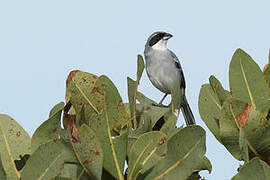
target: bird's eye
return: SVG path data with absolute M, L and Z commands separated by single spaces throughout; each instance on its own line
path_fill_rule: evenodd
M 164 36 L 164 33 L 160 33 L 156 35 L 150 39 L 149 44 L 151 46 L 155 45 L 155 44 L 161 40 Z

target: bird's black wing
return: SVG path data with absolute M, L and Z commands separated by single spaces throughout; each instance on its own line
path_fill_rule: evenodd
M 180 64 L 180 62 L 176 55 L 171 51 L 170 51 L 174 61 L 175 65 L 175 66 L 179 71 L 181 80 L 180 78 L 180 88 L 183 88 L 185 90 L 186 87 L 184 74 L 182 68 Z
M 192 111 L 188 103 L 187 99 L 185 95 L 185 87 L 186 87 L 184 75 L 183 71 L 181 67 L 180 62 L 177 57 L 173 52 L 171 52 L 175 65 L 175 67 L 179 70 L 180 76 L 180 87 L 182 91 L 182 99 L 181 108 L 185 121 L 188 126 L 196 124 L 195 119 L 193 115 Z

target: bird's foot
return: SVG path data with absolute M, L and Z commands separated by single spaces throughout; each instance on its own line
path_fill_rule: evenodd
M 161 103 L 158 104 L 154 103 L 151 105 L 158 107 L 164 107 L 168 108 L 169 106 L 168 105 L 164 105 Z

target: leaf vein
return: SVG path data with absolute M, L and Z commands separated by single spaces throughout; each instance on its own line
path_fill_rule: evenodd
M 106 106 L 106 94 L 103 96 L 105 96 L 104 99 L 104 109 L 106 122 L 107 128 L 107 132 L 109 137 L 110 145 L 110 146 L 112 150 L 113 159 L 114 159 L 116 167 L 118 174 L 119 180 L 124 180 L 124 178 L 120 169 L 119 164 L 115 150 L 113 142 L 111 133 L 110 128 L 109 120 Z
M 6 144 L 6 148 L 7 150 L 9 158 L 10 156 L 12 167 L 13 165 L 13 169 L 14 169 L 16 174 L 18 178 L 20 178 L 20 174 L 17 169 L 13 158 L 12 157 L 11 151 L 8 143 L 7 138 L 4 133 L 4 131 L 2 127 L 3 126 L 0 126 L 1 132 L 3 136 L 5 144 Z
M 201 140 L 198 140 L 195 144 L 182 159 L 179 160 L 171 166 L 158 176 L 153 179 L 156 180 L 157 180 L 164 176 L 174 169 L 180 164 L 190 155 L 193 150 L 194 152 L 194 150 L 199 144 Z
M 39 180 L 40 180 L 44 177 L 51 167 L 60 157 L 63 153 L 60 153 L 55 159 L 45 170 L 38 179 Z
M 242 61 L 240 58 L 240 62 L 241 72 L 243 76 L 244 82 L 245 80 L 245 84 L 247 88 L 247 89 L 250 99 L 252 105 L 256 110 L 256 105 L 253 98 L 250 88 L 248 84 L 248 82 L 242 65 Z
M 97 109 L 90 101 L 79 86 L 75 83 L 77 82 L 74 82 L 74 83 L 76 87 L 82 95 L 87 102 L 94 110 L 97 114 L 101 114 L 100 113 Z

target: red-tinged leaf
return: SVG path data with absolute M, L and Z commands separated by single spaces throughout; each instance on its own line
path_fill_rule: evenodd
M 246 104 L 246 105 L 242 113 L 238 115 L 236 119 L 240 127 L 242 128 L 246 126 L 248 119 L 251 107 L 249 104 Z

